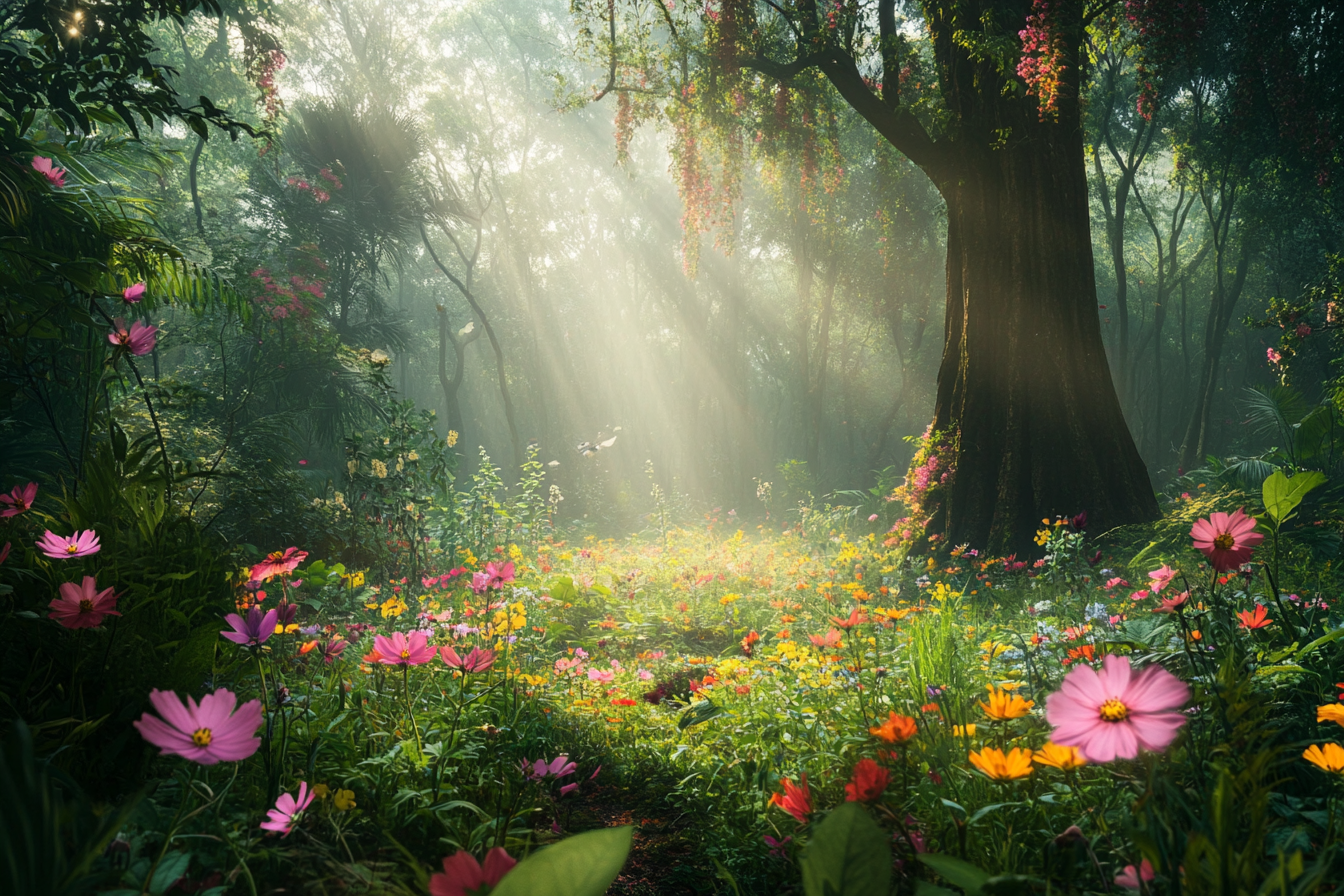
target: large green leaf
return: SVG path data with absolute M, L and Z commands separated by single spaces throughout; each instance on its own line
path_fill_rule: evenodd
M 1262 488 L 1263 500 L 1267 513 L 1280 525 L 1291 517 L 1292 513 L 1310 491 L 1327 481 L 1322 473 L 1315 471 L 1300 472 L 1291 478 L 1286 476 L 1280 471 L 1276 471 L 1264 480 Z
M 621 870 L 630 849 L 633 833 L 632 825 L 586 832 L 566 839 L 533 854 L 517 864 L 492 891 L 492 896 L 602 896 Z
M 889 890 L 891 873 L 891 854 L 887 837 L 859 803 L 849 802 L 831 812 L 817 828 L 801 859 L 804 889 L 807 896 L 885 896 Z
M 963 860 L 953 856 L 942 854 L 925 853 L 917 856 L 918 860 L 936 872 L 950 883 L 964 890 L 968 896 L 977 896 L 992 876 L 979 868 Z

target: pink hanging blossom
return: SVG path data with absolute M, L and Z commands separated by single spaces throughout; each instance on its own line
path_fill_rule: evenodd
M 1163 589 L 1178 573 L 1169 566 L 1164 564 L 1162 567 L 1149 573 L 1148 577 L 1152 580 L 1150 586 L 1150 590 L 1152 594 L 1159 594 Z
M 146 284 L 143 282 L 140 282 L 128 287 L 122 293 L 124 301 L 130 304 L 136 304 L 140 302 L 146 290 Z
M 150 701 L 159 716 L 144 713 L 134 725 L 148 742 L 161 748 L 164 755 L 178 755 L 203 765 L 212 765 L 222 761 L 238 761 L 252 756 L 260 746 L 260 740 L 255 736 L 262 723 L 262 708 L 259 700 L 254 699 L 237 708 L 237 696 L 225 688 L 204 696 L 199 703 L 187 696 L 185 706 L 175 692 L 151 690 Z
M 1272 347 L 1267 349 L 1266 355 L 1268 362 L 1275 365 L 1279 364 L 1282 359 L 1282 354 Z
M 300 786 L 296 797 L 288 793 L 283 793 L 278 797 L 274 808 L 268 810 L 268 820 L 261 823 L 260 828 L 286 836 L 291 832 L 304 811 L 308 808 L 315 796 L 315 792 L 309 791 L 306 782 L 300 782 Z
M 1158 664 L 1151 664 L 1135 675 L 1128 658 L 1107 654 L 1099 672 L 1080 663 L 1065 677 L 1060 689 L 1047 697 L 1046 719 L 1054 728 L 1051 739 L 1056 745 L 1076 747 L 1090 763 L 1106 763 L 1118 758 L 1133 759 L 1140 747 L 1152 751 L 1163 751 L 1174 739 L 1186 720 L 1181 709 L 1191 696 L 1189 687 Z
M 64 583 L 60 585 L 60 597 L 51 600 L 49 617 L 68 629 L 97 628 L 105 617 L 122 615 L 116 610 L 117 597 L 112 586 L 98 592 L 94 576 L 84 576 L 82 584 Z
M 30 482 L 24 486 L 16 486 L 8 493 L 0 494 L 0 504 L 6 505 L 4 509 L 0 511 L 0 518 L 12 517 L 26 511 L 31 508 L 39 487 L 35 482 Z
M 70 559 L 83 557 L 98 553 L 101 549 L 100 539 L 93 530 L 81 530 L 68 537 L 61 537 L 48 530 L 37 540 L 36 545 L 47 557 L 55 559 Z

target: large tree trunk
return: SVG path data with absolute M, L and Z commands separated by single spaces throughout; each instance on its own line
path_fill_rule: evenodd
M 1025 550 L 1042 517 L 1086 511 L 1099 529 L 1153 519 L 1160 514 L 1147 472 L 1123 418 L 1105 357 L 1097 311 L 1083 149 L 1079 133 L 1061 125 L 1018 119 L 1024 138 L 996 150 L 964 146 L 959 178 L 938 184 L 948 206 L 947 303 L 944 356 L 940 367 L 934 429 L 953 434 L 957 448 L 953 481 L 939 501 L 930 529 L 954 544 L 967 543 L 994 551 Z

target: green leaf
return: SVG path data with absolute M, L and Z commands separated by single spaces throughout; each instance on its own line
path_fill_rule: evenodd
M 602 896 L 623 867 L 632 842 L 633 826 L 621 826 L 582 833 L 540 850 L 518 863 L 491 892 L 493 896 Z
M 183 851 L 174 851 L 165 855 L 155 871 L 147 889 L 152 894 L 162 894 L 186 874 L 191 860 L 191 853 Z
M 968 896 L 979 896 L 982 888 L 990 879 L 990 875 L 968 862 L 950 855 L 925 853 L 917 855 L 917 860 L 929 867 L 950 883 L 963 889 Z
M 915 892 L 915 896 L 959 896 L 953 891 L 925 881 L 916 881 Z
M 1267 513 L 1280 525 L 1291 517 L 1293 511 L 1301 502 L 1307 493 L 1326 482 L 1326 475 L 1316 471 L 1303 471 L 1292 477 L 1287 477 L 1280 471 L 1276 471 L 1265 479 L 1262 486 L 1262 496 Z
M 706 721 L 724 713 L 723 708 L 707 698 L 697 703 L 685 711 L 678 720 L 678 729 L 683 731 L 692 726 Z
M 847 802 L 829 814 L 817 828 L 801 859 L 804 889 L 807 896 L 886 896 L 890 887 L 891 855 L 887 837 L 858 802 Z

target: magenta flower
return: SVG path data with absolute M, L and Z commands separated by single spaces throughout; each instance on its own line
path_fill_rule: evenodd
M 1159 598 L 1161 605 L 1153 610 L 1154 613 L 1162 613 L 1169 614 L 1175 612 L 1177 608 L 1183 605 L 1187 602 L 1189 596 L 1189 592 L 1182 592 L 1170 598 Z
M 147 325 L 140 321 L 135 321 L 128 329 L 123 318 L 119 317 L 114 320 L 114 328 L 108 335 L 108 340 L 112 345 L 125 349 L 135 356 L 144 356 L 155 348 L 157 328 L 151 325 Z
M 446 645 L 441 648 L 441 655 L 444 663 L 450 668 L 459 670 L 465 673 L 475 673 L 485 671 L 492 667 L 495 657 L 493 650 L 477 648 L 473 648 L 465 657 L 460 656 L 451 645 Z
M 444 872 L 432 875 L 429 882 L 429 896 L 467 896 L 493 888 L 517 863 L 502 847 L 495 847 L 488 851 L 483 865 L 470 853 L 461 851 L 443 859 Z
M 163 754 L 180 756 L 203 765 L 212 765 L 222 761 L 237 761 L 251 757 L 261 745 L 255 736 L 262 723 L 262 708 L 259 700 L 254 699 L 235 709 L 238 697 L 232 692 L 223 688 L 203 697 L 198 705 L 191 697 L 187 697 L 185 707 L 175 692 L 151 690 L 150 701 L 160 716 L 145 713 L 134 725 L 148 742 L 162 749 Z
M 349 646 L 349 642 L 339 637 L 335 637 L 321 645 L 320 651 L 325 663 L 329 665 L 339 658 L 345 649 Z
M 1149 573 L 1148 577 L 1152 580 L 1150 586 L 1150 590 L 1152 594 L 1159 594 L 1168 583 L 1176 576 L 1177 572 L 1168 565 L 1164 564 L 1162 567 Z
M 261 562 L 253 566 L 250 577 L 252 581 L 259 581 L 267 579 L 276 574 L 288 574 L 298 567 L 308 556 L 308 552 L 299 550 L 295 547 L 290 547 L 282 551 L 276 551 L 271 553 Z
M 0 512 L 0 518 L 12 517 L 30 509 L 39 488 L 35 482 L 31 482 L 24 486 L 15 486 L 8 494 L 0 494 L 0 503 L 7 506 Z
M 481 594 L 489 587 L 490 576 L 484 572 L 476 572 L 473 575 L 469 586 L 474 593 Z
M 113 588 L 109 587 L 100 592 L 97 591 L 95 577 L 85 576 L 81 585 L 66 582 L 60 585 L 60 596 L 49 603 L 52 612 L 48 616 L 65 627 L 70 629 L 97 628 L 106 616 L 117 616 L 121 615 L 116 609 L 117 598 Z
M 246 618 L 234 613 L 227 614 L 224 619 L 234 631 L 221 631 L 223 637 L 241 646 L 258 646 L 269 638 L 274 632 L 279 613 L 275 608 L 263 614 L 260 607 L 254 606 L 248 610 Z
M 46 178 L 50 183 L 57 187 L 63 187 L 66 171 L 55 166 L 51 158 L 38 156 L 34 156 L 31 162 L 32 167 Z
M 315 798 L 315 792 L 309 792 L 306 782 L 301 783 L 296 797 L 284 792 L 278 797 L 274 808 L 268 810 L 268 820 L 261 823 L 260 828 L 286 836 L 290 833 L 302 814 Z
M 531 780 L 535 781 L 550 777 L 560 778 L 573 774 L 577 769 L 576 763 L 572 762 L 566 754 L 561 754 L 549 763 L 543 759 L 538 759 L 533 763 L 523 762 L 523 772 Z
M 1189 687 L 1158 664 L 1151 664 L 1135 675 L 1128 658 L 1107 654 L 1099 672 L 1086 665 L 1079 664 L 1064 679 L 1060 689 L 1047 697 L 1046 719 L 1054 728 L 1051 739 L 1054 744 L 1076 747 L 1090 763 L 1106 763 L 1118 758 L 1133 759 L 1140 747 L 1152 751 L 1164 750 L 1173 741 L 1186 719 L 1180 710 L 1190 698 Z
M 1235 569 L 1249 560 L 1253 553 L 1252 549 L 1263 541 L 1263 535 L 1254 531 L 1256 524 L 1255 518 L 1247 516 L 1240 508 L 1232 514 L 1213 512 L 1207 520 L 1201 519 L 1194 523 L 1190 533 L 1194 547 L 1206 556 L 1217 571 L 1223 572 Z
M 36 545 L 47 557 L 55 559 L 69 559 L 82 557 L 98 553 L 101 549 L 100 539 L 93 530 L 82 530 L 68 537 L 57 536 L 48 529 L 37 541 Z
M 428 645 L 428 637 L 424 632 L 416 631 L 408 634 L 396 632 L 389 636 L 377 635 L 370 658 L 382 664 L 408 666 L 424 664 L 434 657 L 436 650 Z
M 496 589 L 501 588 L 503 585 L 514 581 L 514 571 L 515 567 L 513 561 L 509 561 L 500 566 L 492 562 L 487 562 L 484 572 L 488 578 L 487 586 Z
M 126 288 L 122 293 L 124 301 L 130 304 L 135 304 L 140 302 L 146 290 L 146 284 L 142 281 Z
M 1114 882 L 1117 886 L 1132 890 L 1141 890 L 1144 882 L 1149 882 L 1154 879 L 1155 873 L 1151 861 L 1143 859 L 1137 869 L 1132 865 L 1126 866 L 1123 872 L 1115 878 Z

